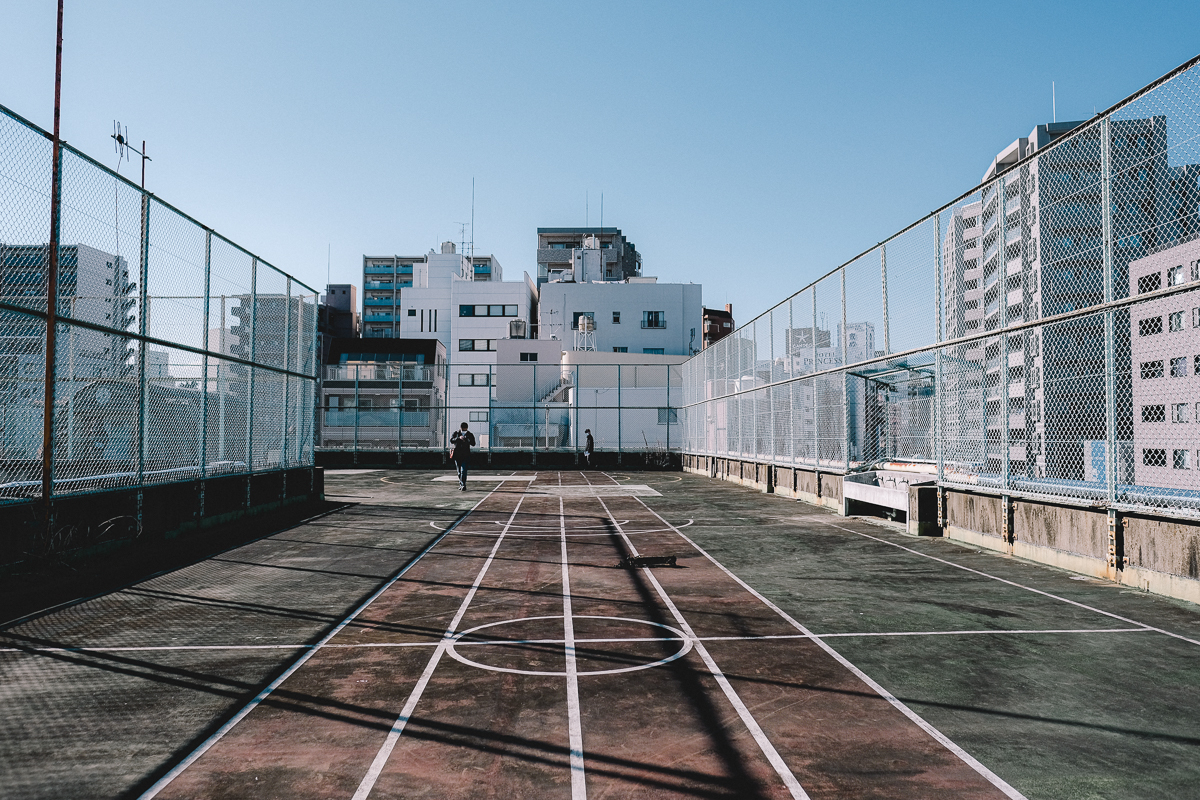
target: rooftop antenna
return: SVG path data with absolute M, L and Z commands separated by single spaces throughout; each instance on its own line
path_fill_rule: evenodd
M 471 214 L 471 220 L 470 224 L 472 229 L 472 234 L 470 242 L 470 256 L 473 262 L 474 254 L 474 221 L 475 199 L 475 179 L 473 176 L 472 181 L 472 191 Z
M 331 278 L 331 244 L 327 243 L 327 287 L 330 282 Z
M 466 242 L 465 229 L 469 222 L 457 222 L 453 224 L 457 224 L 460 225 L 460 254 L 466 253 Z
M 128 159 L 127 150 L 137 153 L 142 160 L 141 181 L 141 188 L 145 189 L 145 161 L 153 160 L 146 154 L 146 141 L 142 140 L 142 147 L 140 151 L 131 145 L 128 134 L 127 127 L 123 127 L 118 121 L 114 120 L 114 131 L 111 136 L 114 140 L 118 158 L 118 171 L 122 159 Z
M 589 197 L 588 190 L 585 190 L 585 228 L 587 227 L 590 221 L 589 217 L 590 213 L 589 206 Z
M 1052 81 L 1052 122 L 1056 122 L 1056 98 L 1055 83 L 1056 82 Z

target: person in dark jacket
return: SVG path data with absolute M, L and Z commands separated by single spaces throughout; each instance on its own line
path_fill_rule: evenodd
M 466 490 L 471 447 L 476 444 L 475 438 L 468 428 L 468 423 L 462 422 L 459 430 L 451 434 L 450 441 L 452 448 L 451 459 L 456 463 L 461 492 Z
M 592 457 L 594 450 L 594 440 L 589 428 L 585 429 L 586 439 L 585 449 L 584 453 L 586 466 L 590 468 L 592 465 Z

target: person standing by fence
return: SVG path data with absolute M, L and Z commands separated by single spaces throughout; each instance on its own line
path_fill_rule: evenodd
M 456 466 L 460 485 L 460 491 L 465 491 L 467 486 L 468 471 L 471 449 L 476 443 L 475 437 L 468 429 L 468 423 L 462 422 L 459 430 L 451 434 L 450 441 L 452 446 L 451 457 Z
M 590 469 L 592 466 L 592 458 L 594 450 L 594 440 L 589 428 L 585 429 L 586 441 L 584 453 L 586 466 Z

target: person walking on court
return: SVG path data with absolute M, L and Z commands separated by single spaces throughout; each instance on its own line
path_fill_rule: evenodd
M 594 440 L 589 428 L 585 430 L 586 438 L 585 451 L 584 449 L 586 467 L 591 468 L 592 466 L 592 457 L 594 450 Z
M 466 490 L 471 447 L 476 444 L 475 438 L 468 428 L 468 423 L 462 422 L 459 430 L 451 434 L 450 441 L 452 446 L 451 457 L 456 465 L 461 492 Z

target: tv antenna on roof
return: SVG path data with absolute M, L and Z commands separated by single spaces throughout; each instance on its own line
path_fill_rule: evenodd
M 117 172 L 119 172 L 121 160 L 128 160 L 127 150 L 139 155 L 142 163 L 141 176 L 141 188 L 145 189 L 145 161 L 153 160 L 146 154 L 146 141 L 142 140 L 142 147 L 140 151 L 131 144 L 128 134 L 127 127 L 123 127 L 119 122 L 114 120 L 114 131 L 111 137 L 114 141 L 114 146 L 118 156 Z

